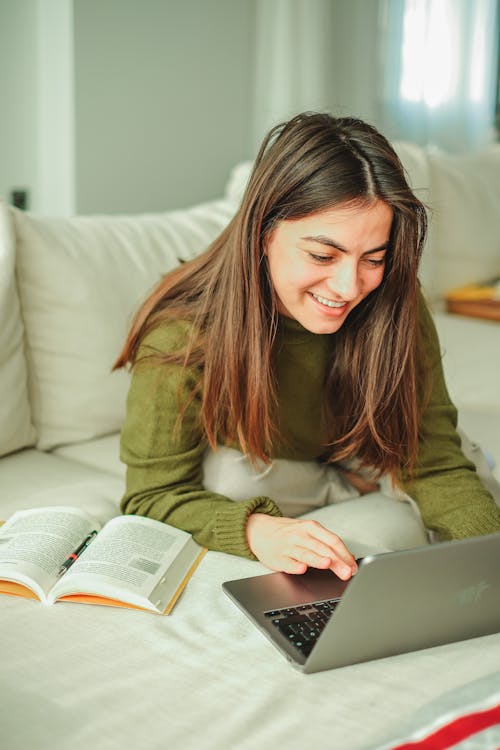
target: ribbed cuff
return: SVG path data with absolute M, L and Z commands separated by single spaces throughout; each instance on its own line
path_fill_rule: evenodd
M 493 502 L 490 509 L 489 507 L 474 508 L 474 513 L 469 517 L 463 519 L 462 523 L 455 533 L 453 538 L 463 538 L 471 536 L 477 536 L 484 535 L 500 531 L 500 509 Z
M 282 516 L 282 513 L 276 504 L 268 497 L 255 497 L 246 501 L 238 502 L 224 503 L 224 507 L 217 511 L 215 522 L 215 536 L 218 547 L 229 553 L 255 560 L 257 559 L 248 545 L 246 535 L 246 527 L 248 516 L 254 513 L 261 513 L 276 516 Z
M 500 531 L 500 510 L 492 500 L 491 504 L 478 505 L 471 507 L 470 511 L 468 515 L 453 513 L 449 513 L 437 519 L 435 523 L 429 522 L 429 526 L 437 530 L 442 540 L 451 539 L 457 539 L 485 535 Z

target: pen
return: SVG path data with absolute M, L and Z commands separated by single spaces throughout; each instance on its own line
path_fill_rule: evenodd
M 93 530 L 83 541 L 69 556 L 66 560 L 61 566 L 58 573 L 59 576 L 66 572 L 82 553 L 89 545 L 97 534 L 97 531 Z

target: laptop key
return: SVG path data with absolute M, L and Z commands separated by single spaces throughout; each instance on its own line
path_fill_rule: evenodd
M 285 628 L 280 628 L 280 632 L 292 643 L 293 643 L 295 647 L 305 655 L 308 656 L 316 642 L 316 639 L 311 637 L 311 633 L 297 633 Z
M 299 614 L 285 617 L 273 622 L 277 625 L 280 630 L 286 629 L 290 626 L 302 623 L 309 623 L 310 621 L 306 615 L 297 615 Z
M 272 622 L 287 639 L 306 657 L 310 654 L 317 640 L 330 618 L 340 600 L 335 599 L 276 610 L 272 610 L 264 613 L 266 617 L 272 618 Z

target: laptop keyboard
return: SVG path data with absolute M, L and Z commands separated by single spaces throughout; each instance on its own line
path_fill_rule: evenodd
M 340 599 L 332 599 L 298 606 L 291 608 L 286 608 L 268 611 L 264 613 L 278 630 L 306 657 L 310 654 L 319 636 L 339 603 Z

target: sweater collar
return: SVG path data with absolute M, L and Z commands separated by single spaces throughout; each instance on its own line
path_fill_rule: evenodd
M 304 327 L 297 320 L 281 314 L 279 316 L 279 327 L 283 337 L 287 343 L 306 344 L 313 346 L 320 346 L 324 345 L 331 340 L 331 334 L 317 334 L 310 331 Z

